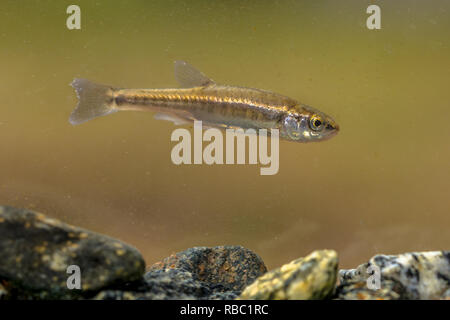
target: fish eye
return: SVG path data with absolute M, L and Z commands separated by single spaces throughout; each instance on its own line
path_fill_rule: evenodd
M 320 116 L 315 115 L 315 116 L 312 117 L 310 121 L 310 126 L 312 130 L 318 131 L 322 130 L 324 126 L 324 122 Z
M 286 131 L 288 135 L 291 139 L 298 139 L 300 138 L 299 125 L 298 121 L 295 117 L 291 116 L 287 116 L 284 121 L 284 126 Z

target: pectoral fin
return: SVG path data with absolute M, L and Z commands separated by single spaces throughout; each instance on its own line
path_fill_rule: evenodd
M 211 79 L 195 68 L 184 61 L 175 61 L 175 77 L 181 87 L 185 88 L 207 86 L 216 83 Z

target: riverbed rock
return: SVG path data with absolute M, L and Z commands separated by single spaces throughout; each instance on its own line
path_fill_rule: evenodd
M 126 283 L 135 281 L 141 278 L 145 270 L 145 263 L 140 253 L 134 248 L 118 240 L 99 234 L 69 225 L 36 212 L 4 206 L 0 206 L 0 280 L 4 281 L 20 298 L 49 299 L 65 299 L 91 296 L 102 289 L 111 286 L 120 286 Z M 72 265 L 79 266 L 81 273 L 81 289 L 68 289 L 67 284 L 68 279 L 72 274 L 67 274 L 67 268 Z
M 123 288 L 126 290 L 106 290 L 99 293 L 94 299 L 99 300 L 173 300 L 198 299 L 201 297 L 208 296 L 210 293 L 206 287 L 202 287 L 200 283 L 194 281 L 191 274 L 189 273 L 177 270 L 169 270 L 166 272 L 155 272 L 151 274 L 147 274 L 143 282 L 139 285 L 132 288 Z
M 260 257 L 252 251 L 241 246 L 217 246 L 215 247 L 196 247 L 174 254 L 151 266 L 149 270 L 150 274 L 155 271 L 161 270 L 174 269 L 191 273 L 194 281 L 200 281 L 206 284 L 211 288 L 215 288 L 215 292 L 222 291 L 231 291 L 240 292 L 246 287 L 267 271 L 267 269 Z
M 191 299 L 200 300 L 231 300 L 237 298 L 245 286 L 251 283 L 259 276 L 264 274 L 267 270 L 261 258 L 250 250 L 239 246 L 219 246 L 215 247 L 196 247 L 174 254 L 151 266 L 144 277 L 144 282 L 127 290 L 106 290 L 99 293 L 94 299 L 105 300 L 155 300 Z
M 242 292 L 239 299 L 256 299 L 265 300 L 269 299 L 290 300 L 324 299 L 330 296 L 334 290 L 337 277 L 338 257 L 336 252 L 332 250 L 318 250 L 303 258 L 300 258 L 267 273 L 259 278 Z
M 337 290 L 337 299 L 410 299 L 448 299 L 450 291 L 450 251 L 431 251 L 429 252 L 418 252 L 395 255 L 377 255 L 373 257 L 366 263 L 359 266 L 355 269 L 345 270 L 340 270 L 340 285 Z M 367 280 L 370 276 L 372 281 L 378 272 L 380 276 L 379 290 L 368 289 Z
M 353 282 L 341 284 L 337 287 L 335 299 L 342 300 L 397 300 L 401 298 L 401 294 L 397 293 L 403 288 L 398 288 L 398 284 L 390 280 L 386 280 L 383 282 L 383 286 L 376 290 L 370 289 L 365 281 Z
M 224 292 L 215 292 L 210 288 L 208 284 L 201 281 L 194 280 L 192 274 L 188 272 L 175 269 L 167 269 L 165 270 L 159 270 L 147 273 L 141 286 L 132 288 L 127 290 L 106 290 L 99 293 L 94 299 L 101 300 L 184 300 L 188 299 L 193 300 L 197 300 L 214 299 L 214 296 L 219 295 L 216 299 L 225 299 Z M 233 294 L 232 292 L 226 292 L 228 294 Z M 237 293 L 231 296 L 236 297 Z

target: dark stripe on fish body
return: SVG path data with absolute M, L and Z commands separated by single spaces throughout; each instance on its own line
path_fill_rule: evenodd
M 280 109 L 288 108 L 289 101 L 276 101 L 276 105 L 262 102 L 262 97 L 257 98 L 254 93 L 249 96 L 245 97 L 243 92 L 229 92 L 225 94 L 217 89 L 204 94 L 190 91 L 175 91 L 164 92 L 157 90 L 151 92 L 139 90 L 134 92 L 117 92 L 114 98 L 115 104 L 119 107 L 128 105 L 137 107 L 142 106 L 167 106 L 168 110 L 173 109 L 185 109 L 189 112 L 195 112 L 193 113 L 203 112 L 211 115 L 215 114 L 221 118 L 241 118 L 253 121 L 266 121 L 272 119 L 281 117 L 282 113 Z

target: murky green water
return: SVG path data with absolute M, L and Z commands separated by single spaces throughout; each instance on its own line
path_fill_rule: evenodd
M 148 264 L 188 247 L 206 245 L 240 244 L 260 254 L 270 269 L 315 249 L 330 248 L 339 251 L 342 267 L 351 267 L 378 253 L 448 249 L 450 217 L 450 3 L 446 1 L 375 1 L 381 7 L 382 30 L 366 29 L 366 8 L 373 1 L 329 1 L 151 1 L 77 1 L 81 9 L 81 30 L 67 30 L 66 23 L 68 1 L 3 1 L 0 5 L 0 203 L 37 210 L 70 223 L 119 238 L 136 246 L 144 255 Z M 170 160 L 172 123 L 154 120 L 151 113 L 132 112 L 115 114 L 74 127 L 68 123 L 68 116 L 76 104 L 76 97 L 69 83 L 77 76 L 121 87 L 175 87 L 173 60 L 186 60 L 220 83 L 262 88 L 290 96 L 332 115 L 340 125 L 341 133 L 331 140 L 314 144 L 280 143 L 280 172 L 273 176 L 259 176 L 259 166 L 175 165 Z

